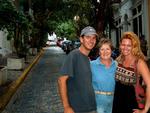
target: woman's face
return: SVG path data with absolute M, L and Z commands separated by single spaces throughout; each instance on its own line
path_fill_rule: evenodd
M 110 60 L 112 51 L 110 45 L 108 44 L 103 44 L 100 49 L 99 51 L 100 57 L 102 60 Z
M 120 45 L 121 53 L 126 56 L 130 55 L 132 50 L 132 43 L 130 39 L 123 39 Z

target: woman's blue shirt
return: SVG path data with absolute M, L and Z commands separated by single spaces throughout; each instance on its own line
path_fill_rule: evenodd
M 112 58 L 112 62 L 109 68 L 107 67 L 103 64 L 102 63 L 100 57 L 97 58 L 97 59 L 90 62 L 91 66 L 92 76 L 92 85 L 93 83 L 94 90 L 99 91 L 103 91 L 114 92 L 115 86 L 115 74 L 117 65 L 116 60 L 115 62 Z

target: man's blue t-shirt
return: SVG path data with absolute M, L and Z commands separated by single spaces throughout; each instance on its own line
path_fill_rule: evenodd
M 81 53 L 78 48 L 77 50 L 74 50 L 69 54 L 65 60 L 60 72 L 61 72 L 61 75 L 65 75 L 69 76 L 69 79 L 67 81 L 67 91 L 68 95 L 69 103 L 75 112 L 88 112 L 96 110 L 96 106 L 95 97 L 94 91 L 92 85 L 92 76 L 90 66 L 89 58 Z

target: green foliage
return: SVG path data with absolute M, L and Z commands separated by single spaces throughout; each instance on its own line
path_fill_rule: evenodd
M 66 37 L 68 39 L 72 40 L 76 38 L 77 38 L 77 34 L 76 27 L 73 21 L 72 20 L 68 20 L 68 21 L 58 23 L 57 28 L 55 31 L 58 36 L 61 37 Z
M 25 15 L 20 11 L 18 12 L 15 7 L 13 3 L 11 2 L 9 1 L 11 0 L 0 0 L 0 28 L 1 30 L 6 29 L 7 29 L 8 32 L 12 35 L 11 31 L 12 32 L 14 32 L 15 28 L 16 28 L 16 24 L 18 23 L 20 28 L 24 31 L 27 31 L 30 25 L 31 27 L 31 24 L 29 22 L 29 21 Z M 8 37 L 10 37 L 9 35 Z
M 10 0 L 0 0 L 0 30 L 2 30 L 8 33 L 7 38 L 9 40 L 13 38 L 14 38 L 14 46 L 18 55 L 22 54 L 23 53 L 24 55 L 28 52 L 24 50 L 27 50 L 27 45 L 29 38 L 28 40 L 30 33 L 31 32 L 29 32 L 32 27 L 32 24 L 27 15 L 24 14 L 22 10 L 18 11 L 17 10 L 12 1 Z
M 60 37 L 66 37 L 70 39 L 72 39 L 78 37 L 80 30 L 84 27 L 88 25 L 92 25 L 92 27 L 94 23 L 93 20 L 93 12 L 92 5 L 90 1 L 91 0 L 64 0 L 58 3 L 56 8 L 48 19 L 47 23 L 48 25 L 50 33 L 52 31 L 56 32 L 56 34 Z M 79 18 L 79 19 L 75 21 L 74 18 L 76 16 L 80 17 Z
M 56 8 L 57 4 L 60 0 L 36 0 L 32 1 L 32 7 L 34 11 L 34 13 L 41 12 L 45 13 L 45 11 L 52 11 Z
M 48 22 L 48 19 L 56 8 L 58 3 L 62 0 L 34 0 L 33 2 L 32 0 L 32 5 L 34 20 L 32 38 L 35 39 L 36 39 L 36 41 L 32 41 L 33 44 L 31 45 L 36 46 L 38 45 L 40 49 L 42 46 L 46 46 L 45 45 L 44 43 L 47 38 L 46 36 L 48 35 L 45 35 L 49 32 L 51 31 L 49 30 L 53 30 L 53 27 L 51 26 L 52 24 L 50 23 L 53 23 L 53 26 L 55 22 Z M 50 26 L 52 27 L 50 28 L 49 26 Z M 49 25 L 47 24 L 51 24 Z
M 35 18 L 32 18 L 28 15 L 26 15 L 27 12 L 29 7 L 28 0 L 19 0 L 19 12 L 14 5 L 11 0 L 0 0 L 0 30 L 2 30 L 7 29 L 7 30 L 9 34 L 7 38 L 9 39 L 13 38 L 17 41 L 15 43 L 17 48 L 15 49 L 24 47 L 28 41 L 28 37 L 31 36 L 32 44 L 30 46 L 35 47 L 39 46 L 39 48 L 43 46 L 46 41 L 47 37 L 47 33 L 56 32 L 56 35 L 60 37 L 65 37 L 72 40 L 78 37 L 80 32 L 82 28 L 88 25 L 90 25 L 94 27 L 97 25 L 102 25 L 99 27 L 106 27 L 108 24 L 111 25 L 110 21 L 112 21 L 112 15 L 111 9 L 107 6 L 111 4 L 106 3 L 111 0 L 103 0 L 99 3 L 97 3 L 97 0 L 31 0 L 32 4 L 33 15 L 31 15 Z M 78 20 L 74 20 L 75 15 L 79 17 Z M 102 13 L 96 12 L 96 9 L 99 9 Z M 100 20 L 104 23 L 102 24 L 98 24 Z M 103 16 L 102 18 L 100 17 Z
M 0 0 L 0 30 L 2 30 L 8 28 L 9 30 L 13 30 L 14 29 L 13 25 L 14 27 L 15 18 L 17 14 L 17 11 L 15 7 L 12 2 L 11 2 L 8 0 Z
M 0 0 L 0 8 L 1 10 L 0 11 L 10 11 L 11 14 L 13 12 L 16 11 L 15 7 L 12 2 L 13 1 L 7 0 Z

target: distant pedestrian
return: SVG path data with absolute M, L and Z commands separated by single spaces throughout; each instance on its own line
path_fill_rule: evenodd
M 96 107 L 95 96 L 94 91 L 92 85 L 92 75 L 90 67 L 90 62 L 88 56 L 88 55 L 93 47 L 95 46 L 96 42 L 97 35 L 96 31 L 93 27 L 87 26 L 89 27 L 85 27 L 81 32 L 80 37 L 81 46 L 77 49 L 74 50 L 69 53 L 61 69 L 61 75 L 63 75 L 58 78 L 58 82 L 60 94 L 64 108 L 64 113 L 96 113 Z
M 143 34 L 140 38 L 140 46 L 142 51 L 145 56 L 147 56 L 147 52 L 148 48 L 147 45 L 147 41 L 145 40 L 145 36 Z

